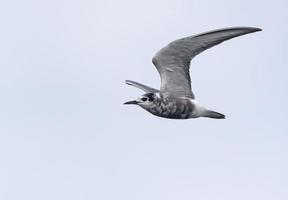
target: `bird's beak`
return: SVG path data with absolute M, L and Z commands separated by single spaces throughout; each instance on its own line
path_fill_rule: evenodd
M 138 104 L 138 102 L 134 100 L 133 101 L 129 101 L 124 103 L 125 105 L 132 104 Z

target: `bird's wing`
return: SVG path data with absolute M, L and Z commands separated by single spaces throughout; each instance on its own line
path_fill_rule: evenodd
M 142 90 L 147 93 L 154 93 L 159 92 L 159 90 L 152 88 L 148 86 L 146 86 L 142 84 L 129 80 L 124 81 L 126 82 L 126 84 L 136 87 Z
M 228 28 L 216 30 L 208 32 L 193 36 L 187 37 L 180 39 L 174 41 L 169 44 L 156 53 L 152 60 L 160 75 L 161 79 L 161 92 L 167 92 L 171 93 L 176 96 L 185 96 L 195 99 L 194 95 L 191 89 L 191 81 L 189 71 L 191 59 L 192 59 L 197 55 L 205 50 L 232 38 L 262 30 L 258 28 L 246 27 L 236 27 L 234 28 Z

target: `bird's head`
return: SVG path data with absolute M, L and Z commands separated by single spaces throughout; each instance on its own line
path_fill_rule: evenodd
M 159 98 L 159 97 L 160 96 L 155 93 L 147 93 L 143 95 L 142 95 L 135 100 L 129 101 L 124 103 L 125 105 L 132 104 L 138 105 L 144 108 L 144 109 L 148 109 L 155 106 L 155 104 Z

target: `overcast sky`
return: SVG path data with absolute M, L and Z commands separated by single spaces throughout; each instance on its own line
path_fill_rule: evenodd
M 35 1 L 5 0 L 0 2 L 0 188 L 1 200 L 182 200 L 275 200 L 288 200 L 288 127 L 287 123 L 288 81 L 288 42 L 287 38 L 288 4 L 286 0 L 265 1 L 261 0 L 209 0 L 111 1 L 85 0 L 81 1 L 65 0 Z M 160 78 L 151 61 L 152 56 L 162 47 L 175 39 L 215 29 L 232 26 L 252 26 L 262 28 L 263 31 L 235 38 L 205 52 L 192 61 L 191 71 L 192 87 L 198 101 L 207 107 L 226 115 L 226 120 L 201 119 L 173 120 L 158 118 L 135 106 L 123 106 L 123 102 L 136 98 L 143 93 L 137 89 L 124 84 L 124 80 L 129 79 L 159 88 Z

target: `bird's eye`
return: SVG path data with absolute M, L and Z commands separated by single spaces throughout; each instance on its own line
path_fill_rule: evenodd
M 147 99 L 148 98 L 144 97 L 140 99 L 143 101 L 147 101 Z

